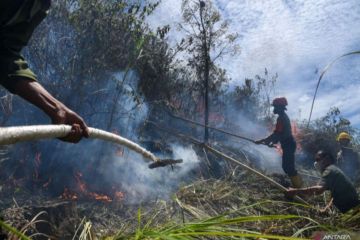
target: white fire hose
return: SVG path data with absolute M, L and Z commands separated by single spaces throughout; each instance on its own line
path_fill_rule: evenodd
M 35 125 L 31 126 L 3 127 L 0 128 L 0 145 L 7 145 L 14 144 L 20 142 L 37 140 L 53 138 L 59 138 L 67 136 L 71 131 L 72 126 L 66 125 Z M 148 167 L 151 168 L 160 167 L 176 163 L 180 163 L 183 161 L 181 159 L 177 160 L 167 159 L 160 159 L 152 153 L 139 145 L 127 139 L 112 133 L 104 131 L 99 129 L 93 128 L 89 128 L 89 138 L 96 139 L 100 139 L 106 141 L 115 143 L 126 147 L 140 154 L 144 157 L 153 161 Z

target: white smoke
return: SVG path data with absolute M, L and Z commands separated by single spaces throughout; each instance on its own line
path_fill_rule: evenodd
M 113 182 L 119 184 L 121 190 L 125 192 L 125 200 L 129 203 L 138 203 L 147 200 L 154 200 L 159 198 L 164 199 L 168 199 L 175 190 L 188 178 L 188 174 L 198 166 L 199 159 L 195 152 L 192 148 L 178 145 L 171 145 L 174 159 L 182 159 L 184 162 L 178 165 L 161 168 L 151 169 L 148 168 L 148 162 L 136 153 L 126 150 L 125 156 L 121 157 L 113 157 L 112 164 L 107 166 L 104 170 L 103 175 Z M 164 157 L 169 158 L 169 156 L 165 156 Z

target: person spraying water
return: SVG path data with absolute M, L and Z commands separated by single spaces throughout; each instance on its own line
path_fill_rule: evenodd
M 284 111 L 288 109 L 286 107 L 288 104 L 286 97 L 280 97 L 274 99 L 272 103 L 273 109 L 273 113 L 278 115 L 276 126 L 272 134 L 266 138 L 255 141 L 256 144 L 265 144 L 271 146 L 280 142 L 283 154 L 282 157 L 282 167 L 284 171 L 290 178 L 293 187 L 298 188 L 302 187 L 303 182 L 301 178 L 298 174 L 295 168 L 295 160 L 296 142 L 292 134 L 290 120 L 288 116 Z

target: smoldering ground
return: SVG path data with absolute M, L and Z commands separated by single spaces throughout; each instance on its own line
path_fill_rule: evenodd
M 20 175 L 27 176 L 31 187 L 37 186 L 54 196 L 60 196 L 65 188 L 75 193 L 79 190 L 79 184 L 89 189 L 85 191 L 111 195 L 114 191 L 121 191 L 125 193 L 125 200 L 130 203 L 140 202 L 145 199 L 168 198 L 186 178 L 187 173 L 197 167 L 199 160 L 191 146 L 183 146 L 176 144 L 170 145 L 172 155 L 159 155 L 160 158 L 181 158 L 184 162 L 179 166 L 156 169 L 152 170 L 148 168 L 149 160 L 121 146 L 94 140 L 83 139 L 80 143 L 74 145 L 60 142 L 56 140 L 36 142 L 13 146 L 10 156 L 15 159 L 21 159 L 25 164 L 20 164 L 21 171 Z M 118 82 L 124 80 L 124 72 L 114 73 L 110 82 L 99 91 L 94 89 L 90 91 L 96 94 L 96 98 L 87 109 L 81 109 L 85 113 L 92 113 L 88 119 L 89 126 L 105 129 L 108 127 L 109 118 L 107 113 L 114 111 L 112 122 L 110 130 L 130 139 L 135 142 L 139 142 L 139 131 L 148 115 L 148 109 L 141 96 L 137 96 L 133 90 L 137 89 L 138 79 L 136 74 L 130 71 L 127 81 L 120 89 L 121 93 L 118 98 L 114 98 L 119 90 Z M 18 161 L 9 162 L 9 168 L 17 168 Z M 40 120 L 36 119 L 39 123 L 43 120 L 41 115 Z M 114 99 L 118 101 L 113 103 Z

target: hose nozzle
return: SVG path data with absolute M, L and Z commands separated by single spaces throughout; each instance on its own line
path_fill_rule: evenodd
M 157 161 L 150 164 L 149 165 L 148 167 L 151 169 L 160 167 L 164 167 L 170 165 L 181 163 L 184 161 L 181 159 L 175 159 L 177 160 L 171 159 L 161 159 Z

